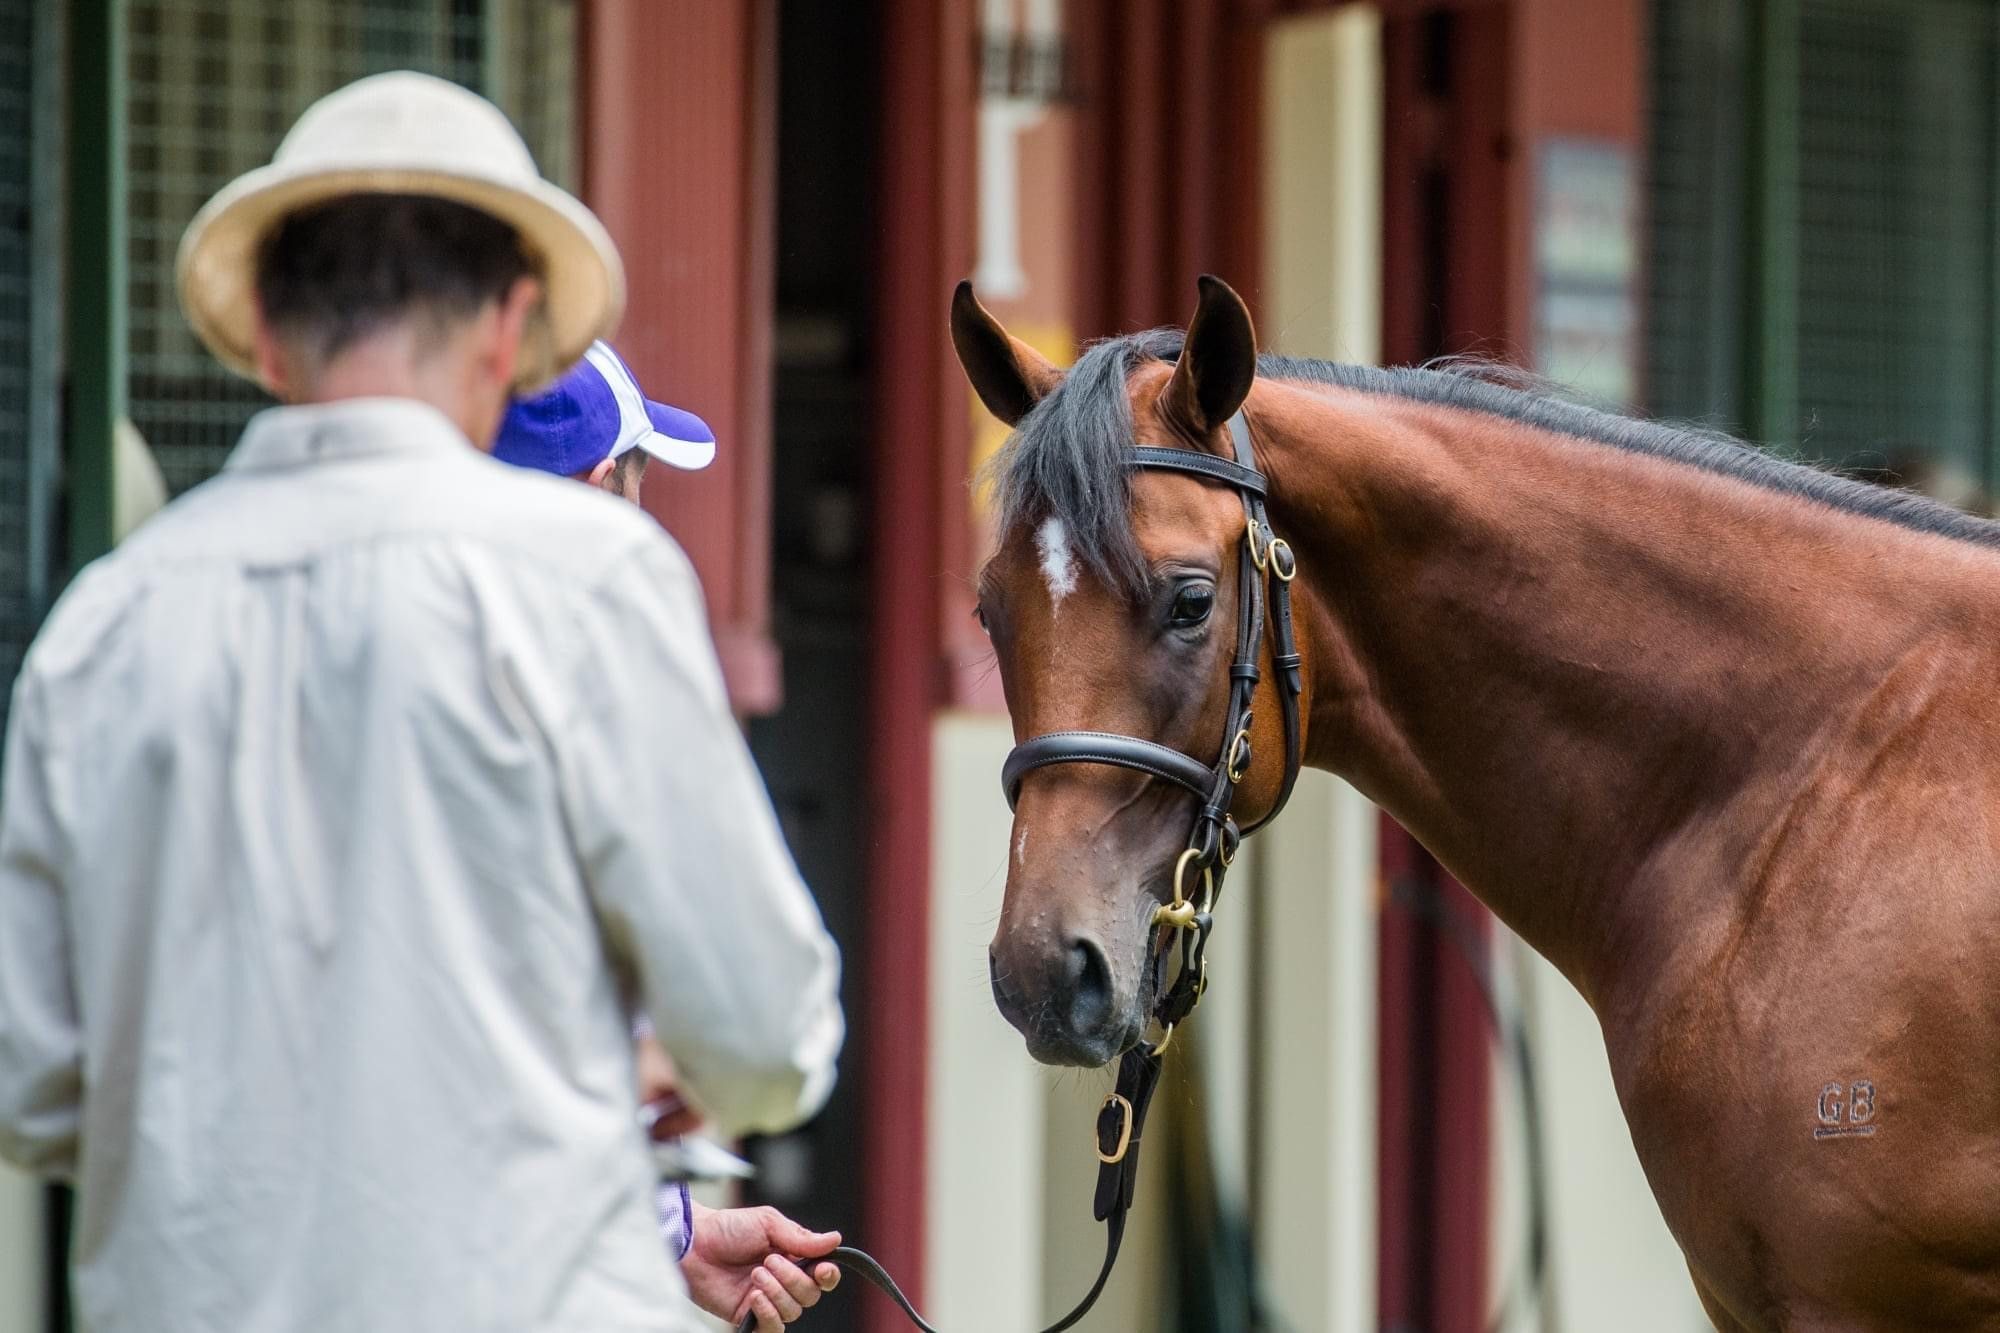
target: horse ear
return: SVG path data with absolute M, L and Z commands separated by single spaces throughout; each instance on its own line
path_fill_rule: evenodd
M 984 405 L 992 414 L 1011 428 L 1062 381 L 1064 372 L 1025 343 L 1012 337 L 977 300 L 970 281 L 962 281 L 956 288 L 951 305 L 950 326 L 955 349 L 968 378 Z
M 1207 437 L 1238 411 L 1250 392 L 1256 373 L 1256 339 L 1249 312 L 1241 297 L 1217 277 L 1204 275 L 1198 280 L 1199 304 L 1189 327 L 1177 366 L 1159 401 L 1163 413 L 1199 438 Z

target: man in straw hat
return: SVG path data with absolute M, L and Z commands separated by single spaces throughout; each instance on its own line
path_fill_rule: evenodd
M 607 496 L 502 466 L 484 455 L 514 390 L 546 384 L 616 322 L 623 294 L 619 258 L 591 213 L 542 179 L 498 110 L 450 84 L 403 72 L 355 83 L 309 108 L 268 165 L 225 187 L 188 228 L 178 264 L 183 309 L 211 351 L 284 402 L 254 419 L 220 476 L 179 499 L 77 579 L 30 650 L 15 692 L 0 804 L 0 1153 L 77 1185 L 73 1293 L 84 1330 L 681 1330 L 695 1319 L 656 1235 L 648 1147 L 636 1124 L 629 1005 L 642 1004 L 708 1116 L 725 1131 L 778 1130 L 814 1111 L 829 1090 L 841 1036 L 835 951 L 793 867 L 725 699 L 690 566 L 653 522 Z M 765 1268 L 745 1254 L 739 1307 L 773 1330 L 782 1317 Z

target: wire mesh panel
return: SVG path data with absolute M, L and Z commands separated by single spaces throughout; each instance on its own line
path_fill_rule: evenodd
M 9 690 L 33 629 L 36 610 L 30 576 L 30 324 L 30 166 L 34 142 L 31 112 L 32 0 L 0 0 L 0 691 Z M 4 724 L 8 698 L 0 692 L 0 724 Z
M 1803 0 L 1800 11 L 1798 166 L 1798 419 L 1805 452 L 1837 463 L 1906 462 L 1913 452 L 1960 463 L 1972 477 L 1982 475 L 1988 439 L 1993 284 L 1994 90 L 1994 9 L 1988 0 Z
M 1648 160 L 1649 278 L 1646 311 L 1646 405 L 1653 415 L 1704 421 L 1728 429 L 1741 429 L 1742 349 L 1738 317 L 1742 304 L 1746 154 L 1745 118 L 1747 42 L 1742 6 L 1732 0 L 1660 0 L 1653 12 L 1652 142 Z
M 1649 402 L 1656 412 L 1739 427 L 1759 419 L 1787 423 L 1780 442 L 1814 458 L 1861 469 L 1955 466 L 1968 481 L 1994 475 L 2000 388 L 1994 372 L 2000 174 L 1996 174 L 2000 5 L 1974 0 L 1656 0 L 1648 332 Z M 1748 30 L 1776 6 L 1789 16 L 1759 47 Z M 1783 375 L 1746 376 L 1754 354 L 1786 369 Z M 1780 202 L 1749 207 L 1758 190 L 1783 192 Z M 1773 257 L 1788 260 L 1774 281 Z
M 527 140 L 545 177 L 573 192 L 577 190 L 580 153 L 577 142 L 575 55 L 577 38 L 575 0 L 487 0 L 486 93 L 507 111 Z
M 251 414 L 269 401 L 254 387 L 224 371 L 202 348 L 178 312 L 172 267 L 181 232 L 199 206 L 227 180 L 268 160 L 283 133 L 310 102 L 355 78 L 392 69 L 416 69 L 494 94 L 522 128 L 539 162 L 560 181 L 572 171 L 574 0 L 129 0 L 130 412 L 176 494 L 217 470 Z

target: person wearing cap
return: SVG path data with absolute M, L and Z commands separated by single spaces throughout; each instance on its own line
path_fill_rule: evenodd
M 635 1123 L 630 1006 L 650 1014 L 691 1093 L 725 1132 L 780 1131 L 815 1111 L 830 1090 L 842 1037 L 837 954 L 798 875 L 725 698 L 691 566 L 655 522 L 606 496 L 500 465 L 486 455 L 511 397 L 546 386 L 616 324 L 624 293 L 618 254 L 588 209 L 541 179 L 513 127 L 485 100 L 435 78 L 400 72 L 359 81 L 312 106 L 265 166 L 226 186 L 190 223 L 177 265 L 183 311 L 210 351 L 281 400 L 253 420 L 219 476 L 181 496 L 76 578 L 29 650 L 14 692 L 0 791 L 0 1156 L 76 1185 L 71 1287 L 84 1330 L 687 1330 L 699 1320 L 655 1233 L 649 1146 Z M 783 1318 L 760 1233 L 734 1257 L 735 1315 L 775 1331 Z
M 683 471 L 702 471 L 716 458 L 714 432 L 695 413 L 648 398 L 625 361 L 609 343 L 594 342 L 580 363 L 543 393 L 514 401 L 503 420 L 492 453 L 500 461 L 593 485 L 637 506 L 649 460 Z M 670 1252 L 680 1261 L 699 1304 L 725 1318 L 733 1312 L 707 1296 L 715 1286 L 707 1253 L 709 1238 L 747 1227 L 797 1227 L 767 1210 L 709 1210 L 693 1200 L 685 1183 L 666 1183 L 656 1195 L 662 1236 Z M 682 1096 L 677 1070 L 645 1013 L 634 1017 L 639 1099 L 646 1128 L 655 1139 L 668 1139 L 700 1128 L 701 1116 Z M 839 1269 L 830 1263 L 816 1265 L 809 1277 L 793 1259 L 825 1253 L 834 1243 L 827 1232 L 808 1243 L 787 1235 L 791 1252 L 766 1259 L 766 1266 L 797 1305 L 810 1306 L 813 1286 L 830 1292 L 839 1282 Z
M 608 343 L 596 340 L 585 352 L 581 361 L 545 391 L 515 400 L 503 418 L 492 451 L 494 458 L 513 465 L 588 482 L 635 504 L 640 501 L 639 484 L 649 458 L 683 471 L 702 471 L 716 458 L 717 445 L 712 429 L 695 413 L 646 398 L 626 363 Z

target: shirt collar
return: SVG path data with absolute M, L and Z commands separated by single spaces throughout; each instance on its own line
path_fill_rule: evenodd
M 468 450 L 473 447 L 454 423 L 436 408 L 410 398 L 348 398 L 326 403 L 269 408 L 254 415 L 224 466 L 229 470 L 244 471 L 278 469 L 320 462 L 361 457 L 423 454 L 445 449 Z

